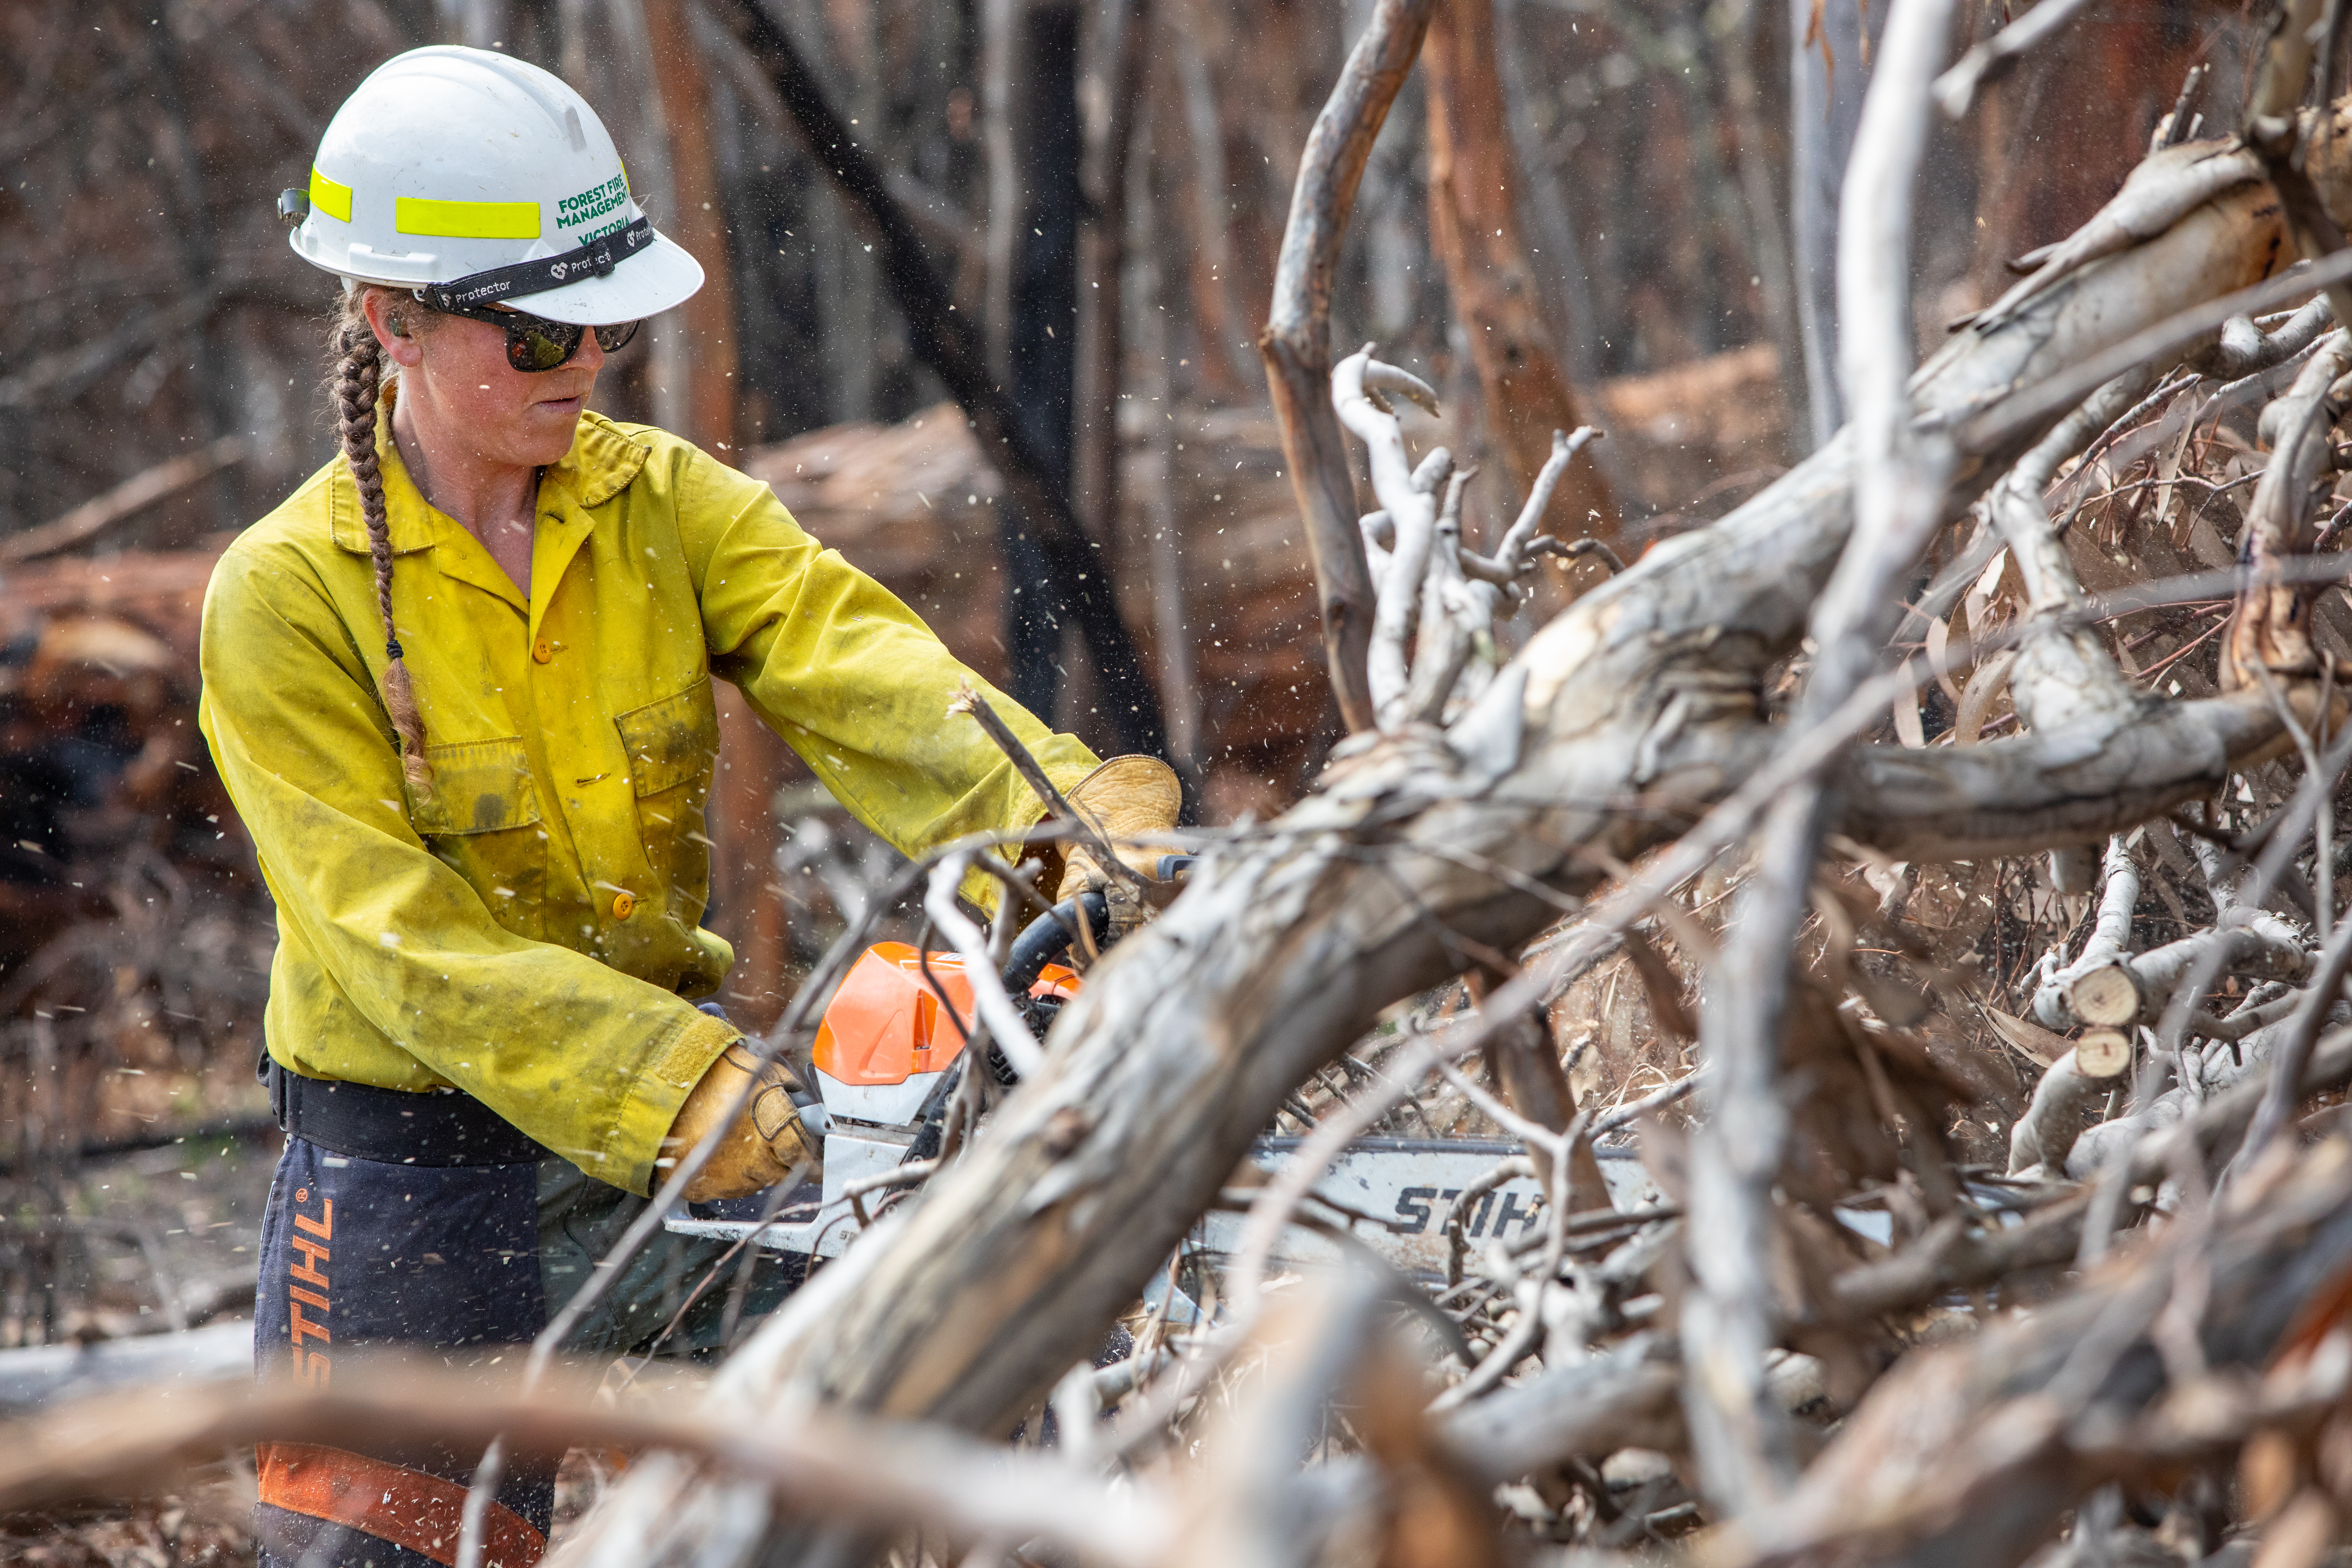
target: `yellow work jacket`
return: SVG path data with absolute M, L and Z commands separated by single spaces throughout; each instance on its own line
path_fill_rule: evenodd
M 269 1054 L 294 1073 L 414 1091 L 455 1085 L 593 1176 L 642 1194 L 683 1098 L 738 1033 L 690 1002 L 717 990 L 733 953 L 698 923 L 708 900 L 709 840 L 702 833 L 718 741 L 710 678 L 730 680 L 856 817 L 910 855 L 973 831 L 1026 829 L 1041 805 L 973 722 L 945 711 L 965 669 L 901 601 L 802 531 L 769 489 L 665 432 L 583 415 L 570 455 L 541 479 L 529 604 L 479 542 L 423 499 L 389 437 L 389 395 L 377 424 L 394 562 L 394 615 L 422 713 L 436 785 L 425 798 L 407 790 L 379 685 L 385 652 L 356 483 L 339 458 L 232 544 L 213 574 L 203 616 L 201 723 L 276 900 L 279 937 L 265 1023 Z M 991 700 L 1064 789 L 1095 765 L 1091 753 L 991 692 Z

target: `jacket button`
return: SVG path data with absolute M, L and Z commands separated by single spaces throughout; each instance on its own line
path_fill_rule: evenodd
M 630 917 L 637 902 L 633 895 L 625 890 L 615 894 L 612 905 L 612 912 L 614 919 L 624 921 Z
M 551 663 L 554 656 L 553 644 L 542 638 L 534 644 L 531 650 L 531 656 L 535 661 L 543 664 Z

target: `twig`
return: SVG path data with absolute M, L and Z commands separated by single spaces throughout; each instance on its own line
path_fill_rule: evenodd
M 2324 946 L 2329 939 L 2332 916 L 2333 790 L 2320 795 L 2314 826 L 2315 871 L 2317 882 L 2314 901 L 2314 934 Z M 2318 742 L 2294 713 L 2268 670 L 2257 664 L 2248 669 L 2261 685 L 2287 733 L 2292 737 L 2309 773 L 2317 773 L 2324 766 Z M 2321 694 L 2315 712 L 2317 724 L 2324 733 L 2330 713 L 2335 660 L 2328 657 L 2321 660 Z
M 1099 832 L 1071 804 L 1053 784 L 1029 751 L 978 690 L 967 679 L 949 703 L 948 712 L 971 716 L 1004 754 L 1056 822 L 1090 848 L 1108 874 L 1119 877 L 1139 890 L 1146 886 L 1144 879 L 1120 858 Z
M 2186 347 L 2234 316 L 2258 313 L 2352 278 L 2352 251 L 2345 251 L 2315 264 L 2299 264 L 2276 278 L 2177 312 L 2031 388 L 2021 391 L 1965 420 L 1954 433 L 1955 443 L 1965 452 L 1995 451 L 2054 414 L 2079 402 L 2097 387 L 2136 365 Z
M 1509 1155 L 1465 1186 L 1447 1205 L 1439 1230 L 1446 1237 L 1448 1249 L 1445 1279 L 1449 1289 L 1462 1284 L 1467 1244 L 1465 1221 L 1475 1204 L 1511 1181 L 1533 1178 L 1537 1173 L 1534 1162 L 1525 1154 Z
M 1432 1414 L 1454 1408 L 1499 1384 L 1534 1347 L 1546 1321 L 1542 1309 L 1545 1296 L 1557 1285 L 1557 1276 L 1566 1250 L 1566 1222 L 1571 1175 L 1568 1152 L 1584 1135 L 1590 1123 L 1590 1112 L 1580 1112 L 1559 1139 L 1561 1152 L 1552 1159 L 1544 1255 L 1534 1275 L 1536 1289 L 1534 1300 L 1522 1300 L 1518 1317 L 1496 1349 L 1461 1382 L 1432 1402 Z
M 871 1226 L 872 1221 L 863 1206 L 862 1197 L 868 1193 L 914 1184 L 929 1178 L 943 1163 L 940 1158 L 912 1162 L 844 1184 L 841 1195 L 850 1202 L 861 1226 Z
M 731 1343 L 733 1323 L 759 1251 L 751 1243 L 783 1211 L 794 1187 L 780 1183 L 771 1190 L 758 1221 L 737 1238 L 709 1266 L 614 1391 L 615 1394 L 626 1390 L 653 1361 L 659 1350 L 682 1326 L 689 1311 L 698 1302 L 730 1261 L 741 1257 L 730 1294 L 730 1310 L 719 1338 L 721 1345 Z
M 2266 900 L 2280 874 L 2289 867 L 2322 796 L 2333 791 L 2347 767 L 2352 765 L 2352 732 L 2347 732 L 2323 760 L 2322 768 L 2306 773 L 2293 798 L 2266 824 L 2269 838 L 2239 894 L 2240 904 L 2257 909 Z M 2206 992 L 2218 978 L 2229 953 L 2226 944 L 2217 942 L 2200 953 L 2182 982 L 2175 987 L 2158 1030 L 2159 1048 L 2177 1055 Z
M 1556 1133 L 1512 1110 L 1498 1099 L 1463 1075 L 1451 1062 L 1440 1058 L 1432 1064 L 1436 1071 L 1482 1113 L 1528 1145 L 1542 1152 L 1549 1161 L 1565 1159 L 1569 1143 L 1564 1134 Z
M 1627 563 L 1603 541 L 1587 538 L 1565 542 L 1564 554 L 1570 559 L 1594 555 L 1601 560 L 1612 576 L 1622 574 L 1627 568 Z
M 2028 51 L 2061 30 L 2089 4 L 2089 0 L 2041 0 L 2027 15 L 1969 49 L 1960 60 L 1937 78 L 1930 89 L 1937 105 L 1948 118 L 1957 121 L 1964 117 L 1979 88 L 2006 75 Z
M 1622 1128 L 1647 1114 L 1688 1096 L 1705 1081 L 1706 1069 L 1702 1068 L 1648 1094 L 1597 1115 L 1592 1122 L 1592 1132 L 1596 1136 Z
M 2286 1126 L 2300 1098 L 2305 1068 L 2321 1029 L 2341 994 L 2347 969 L 2352 969 L 2352 919 L 2342 922 L 2326 945 L 2316 972 L 2293 1016 L 2286 1035 L 2273 1047 L 2263 1098 L 2242 1145 L 2225 1173 L 2224 1181 L 2239 1179 L 2250 1172 L 2266 1146 Z
M 1554 430 L 1552 450 L 1530 490 L 1520 513 L 1490 558 L 1465 550 L 1461 560 L 1466 574 L 1507 588 L 1527 570 L 1530 547 L 1537 543 L 1537 531 L 1558 484 L 1580 450 L 1603 434 L 1592 426 L 1581 426 L 1572 435 Z M 1571 556 L 1598 552 L 1612 563 L 1612 574 L 1623 571 L 1623 564 L 1602 541 L 1587 540 L 1559 544 L 1562 553 Z M 1579 545 L 1593 546 L 1590 551 L 1580 549 Z
M 1034 1078 L 1044 1065 L 1044 1054 L 1018 1009 L 1013 1004 L 992 963 L 989 943 L 982 931 L 956 907 L 956 894 L 974 857 L 969 849 L 950 856 L 930 872 L 924 905 L 927 914 L 962 958 L 979 1016 L 1017 1074 L 1025 1079 Z

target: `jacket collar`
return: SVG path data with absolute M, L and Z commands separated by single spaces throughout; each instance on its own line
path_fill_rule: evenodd
M 581 416 L 571 451 L 541 477 L 541 507 L 555 500 L 547 493 L 552 487 L 583 514 L 627 488 L 642 468 L 650 454 L 604 416 L 590 412 Z M 384 491 L 390 545 L 395 555 L 430 549 L 461 528 L 428 504 L 407 471 L 391 435 L 392 414 L 397 395 L 397 381 L 386 384 L 378 405 L 376 448 Z M 369 545 L 356 483 L 346 463 L 333 462 L 329 491 L 330 528 L 334 542 L 349 552 L 368 554 Z M 582 515 L 580 524 L 592 526 L 593 519 Z
M 565 491 L 583 509 L 599 506 L 632 483 L 649 458 L 649 448 L 630 439 L 620 427 L 602 415 L 585 411 L 577 425 L 573 445 L 564 459 L 543 476 L 542 489 L 551 484 Z

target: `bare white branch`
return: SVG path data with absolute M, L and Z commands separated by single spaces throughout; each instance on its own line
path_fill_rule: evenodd
M 987 934 L 956 906 L 956 895 L 971 866 L 971 853 L 967 850 L 946 858 L 930 874 L 924 901 L 925 911 L 962 958 L 985 1037 L 993 1038 L 1015 1071 L 1025 1079 L 1035 1076 L 1044 1064 L 1043 1053 L 1025 1021 L 1006 993 L 992 960 Z M 985 1049 L 983 1032 L 975 1029 L 970 1048 Z M 965 1070 L 977 1070 L 981 1064 L 975 1060 Z

